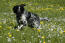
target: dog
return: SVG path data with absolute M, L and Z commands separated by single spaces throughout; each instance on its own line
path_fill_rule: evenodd
M 40 21 L 45 20 L 49 21 L 48 20 L 47 18 L 41 18 L 36 14 L 29 12 L 25 10 L 24 6 L 27 6 L 24 4 L 20 4 L 22 5 L 17 5 L 13 7 L 13 11 L 16 15 L 16 17 L 18 25 L 18 26 L 15 28 L 20 29 L 25 26 L 27 25 L 32 28 L 35 28 L 40 29 Z

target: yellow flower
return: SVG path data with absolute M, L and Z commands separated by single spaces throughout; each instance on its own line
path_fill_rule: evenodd
M 9 31 L 8 36 L 8 37 L 12 37 L 12 35 Z
M 61 32 L 60 30 L 60 34 L 63 34 L 62 30 Z
M 65 30 L 64 31 L 65 33 Z
M 2 29 L 2 26 L 0 26 L 0 29 Z
M 11 33 L 10 35 L 7 36 L 12 37 Z
M 17 32 L 21 30 L 17 29 L 16 32 L 17 30 Z
M 11 34 L 9 31 L 8 35 Z
M 44 24 L 43 21 L 40 21 L 40 24 Z
M 36 30 L 39 32 L 42 30 L 38 29 Z
M 45 43 L 45 42 L 46 41 L 42 42 Z
M 46 37 L 42 36 L 41 38 L 44 39 Z
M 10 27 L 6 27 L 9 29 L 11 29 L 11 25 Z
M 64 8 L 60 8 L 60 10 L 64 10 Z

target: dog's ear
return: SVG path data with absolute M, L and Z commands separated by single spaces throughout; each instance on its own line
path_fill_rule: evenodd
M 21 4 L 22 7 L 26 6 L 26 4 Z
M 13 12 L 16 13 L 18 8 L 17 4 L 16 6 L 13 7 Z

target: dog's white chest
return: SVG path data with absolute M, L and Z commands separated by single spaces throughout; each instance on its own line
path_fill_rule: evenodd
M 22 21 L 26 21 L 26 18 L 24 14 L 22 14 L 21 19 Z

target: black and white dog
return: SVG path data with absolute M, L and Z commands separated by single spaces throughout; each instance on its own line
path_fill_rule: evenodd
M 17 28 L 20 29 L 24 26 L 28 25 L 29 26 L 32 28 L 35 28 L 40 29 L 40 21 L 43 20 L 49 20 L 46 18 L 41 18 L 35 14 L 27 11 L 24 9 L 25 4 L 20 4 L 22 5 L 17 5 L 13 7 L 13 11 L 16 15 L 17 22 L 18 24 Z

